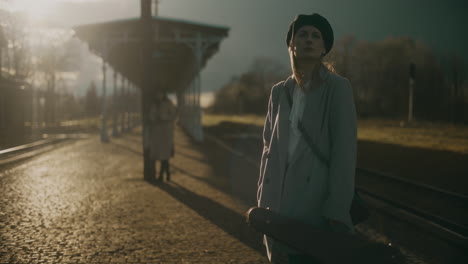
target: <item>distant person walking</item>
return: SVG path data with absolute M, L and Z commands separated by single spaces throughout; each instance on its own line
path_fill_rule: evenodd
M 177 114 L 177 110 L 176 108 L 166 94 L 158 93 L 155 98 L 154 102 L 151 107 L 150 117 L 152 122 L 152 130 L 150 152 L 151 159 L 157 161 L 161 161 L 160 170 L 158 180 L 163 181 L 164 174 L 166 174 L 166 180 L 170 182 L 170 168 L 169 159 L 174 156 L 174 124 Z
M 334 39 L 332 27 L 324 17 L 318 14 L 298 15 L 291 23 L 285 40 L 289 51 L 292 71 L 292 76 L 272 87 L 264 126 L 263 139 L 264 144 L 258 186 L 257 198 L 259 207 L 268 208 L 280 214 L 324 230 L 344 232 L 354 232 L 350 214 L 350 209 L 354 193 L 354 177 L 356 158 L 357 134 L 357 121 L 352 89 L 348 80 L 335 73 L 323 63 L 323 59 L 331 50 Z M 264 241 L 269 259 L 274 263 L 317 263 L 315 259 L 294 250 L 277 241 L 265 237 Z

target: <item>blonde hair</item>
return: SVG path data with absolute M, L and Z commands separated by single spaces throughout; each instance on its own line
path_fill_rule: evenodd
M 331 72 L 335 73 L 336 72 L 332 64 L 327 62 L 323 61 L 324 56 L 325 55 L 321 56 L 320 60 L 315 67 L 312 72 L 311 80 L 313 81 L 311 86 L 316 87 L 320 86 L 323 82 L 323 81 L 320 75 L 320 69 L 324 69 Z M 309 87 L 305 87 L 305 85 L 304 81 L 305 77 L 303 73 L 302 74 L 298 68 L 298 67 L 296 59 L 294 55 L 294 52 L 291 45 L 290 45 L 288 49 L 289 51 L 291 67 L 292 73 L 296 81 L 299 85 L 299 87 L 305 91 L 307 91 Z M 291 43 L 292 45 L 292 41 L 291 39 Z

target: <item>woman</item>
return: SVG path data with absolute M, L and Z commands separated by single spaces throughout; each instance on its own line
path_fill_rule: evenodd
M 354 192 L 354 175 L 356 159 L 357 131 L 357 121 L 351 86 L 348 80 L 330 71 L 322 62 L 325 55 L 329 53 L 333 45 L 333 31 L 328 21 L 318 13 L 310 15 L 299 15 L 291 22 L 287 35 L 287 41 L 293 75 L 272 87 L 263 134 L 264 142 L 257 196 L 258 206 L 270 209 L 281 214 L 325 230 L 354 232 L 349 212 Z M 315 263 L 314 260 L 277 242 L 265 237 L 264 242 L 266 246 L 269 259 L 274 263 Z
M 150 114 L 152 122 L 152 135 L 150 153 L 152 160 L 161 160 L 160 172 L 158 178 L 159 182 L 163 180 L 164 172 L 166 175 L 166 180 L 170 182 L 170 173 L 169 160 L 174 154 L 174 145 L 173 141 L 174 135 L 174 122 L 177 113 L 176 108 L 169 99 L 166 94 L 157 94 L 153 105 L 152 105 Z

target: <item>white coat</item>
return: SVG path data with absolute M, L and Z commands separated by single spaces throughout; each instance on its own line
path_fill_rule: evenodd
M 289 135 L 290 124 L 289 120 L 290 108 L 286 94 L 297 84 L 293 76 L 273 86 L 271 91 L 264 128 L 263 137 L 264 147 L 261 162 L 257 196 L 258 206 L 268 208 L 281 214 L 301 221 L 319 228 L 327 228 L 327 219 L 333 219 L 342 222 L 352 231 L 353 227 L 349 213 L 354 192 L 354 175 L 356 163 L 357 133 L 357 120 L 351 85 L 348 80 L 327 70 L 320 71 L 323 82 L 321 85 L 307 92 L 302 120 L 303 125 L 315 144 L 328 159 L 330 164 L 329 168 L 320 161 L 302 136 L 287 168 Z M 270 259 L 273 241 L 265 239 L 268 255 Z
M 176 118 L 177 113 L 176 108 L 169 99 L 164 99 L 159 105 L 153 104 L 150 111 L 150 118 L 152 122 L 151 128 L 150 149 L 150 156 L 152 160 L 167 160 L 171 158 L 174 154 L 174 121 Z

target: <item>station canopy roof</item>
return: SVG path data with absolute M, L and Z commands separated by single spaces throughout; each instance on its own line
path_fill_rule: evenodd
M 227 37 L 229 28 L 157 16 L 153 16 L 151 20 L 153 32 L 152 53 L 147 55 L 151 57 L 151 72 L 152 87 L 170 92 L 180 91 L 186 88 L 208 61 L 218 50 L 222 39 Z M 142 77 L 142 43 L 140 39 L 141 23 L 141 18 L 128 19 L 84 25 L 74 26 L 75 36 L 87 43 L 91 51 L 100 57 L 114 69 L 137 86 L 141 87 Z

